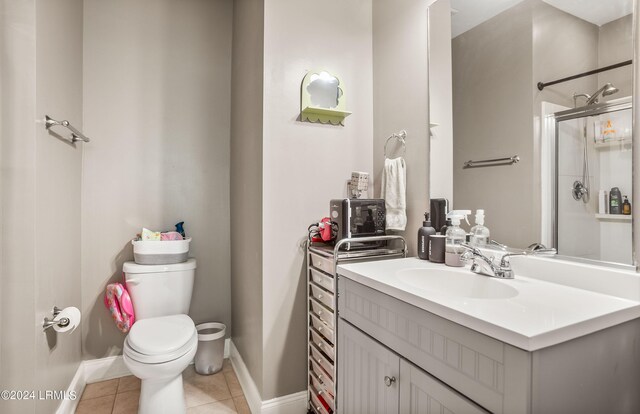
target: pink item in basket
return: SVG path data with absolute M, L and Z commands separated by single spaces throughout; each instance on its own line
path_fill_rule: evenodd
M 164 241 L 179 240 L 183 240 L 183 237 L 180 233 L 173 231 L 171 232 L 161 233 L 161 240 Z
M 123 333 L 127 333 L 135 321 L 134 309 L 129 295 L 124 286 L 120 283 L 115 283 L 107 285 L 104 299 L 104 303 L 108 310 L 110 311 L 116 325 Z

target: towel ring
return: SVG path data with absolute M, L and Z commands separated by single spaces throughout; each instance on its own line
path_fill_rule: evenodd
M 387 146 L 392 139 L 395 139 L 401 143 L 403 151 L 401 156 L 404 156 L 406 153 L 406 137 L 407 135 L 406 130 L 401 130 L 400 132 L 396 133 L 394 133 L 390 136 L 387 139 L 384 146 L 384 154 L 385 158 L 389 158 L 387 156 Z

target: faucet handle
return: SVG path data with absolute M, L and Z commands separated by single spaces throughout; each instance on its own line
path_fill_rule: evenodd
M 490 240 L 489 244 L 496 246 L 505 251 L 508 249 L 508 246 L 505 245 L 500 243 L 495 240 Z

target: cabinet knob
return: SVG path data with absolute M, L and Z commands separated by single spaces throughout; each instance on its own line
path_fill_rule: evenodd
M 318 341 L 317 346 L 322 349 L 323 347 L 323 345 L 320 341 L 319 343 Z
M 318 294 L 318 299 L 322 299 L 323 295 L 322 294 Z
M 316 312 L 318 316 L 319 315 L 320 316 L 322 314 L 322 310 L 320 310 Z
M 385 384 L 388 388 L 389 387 L 394 383 L 396 382 L 396 380 L 395 376 L 393 377 L 385 376 L 384 379 Z

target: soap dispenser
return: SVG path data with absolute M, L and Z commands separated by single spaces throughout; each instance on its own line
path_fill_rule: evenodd
M 418 257 L 423 260 L 429 260 L 429 237 L 436 234 L 436 230 L 432 226 L 430 219 L 429 212 L 424 212 L 425 219 L 423 222 L 423 226 L 419 229 L 418 234 Z
M 476 224 L 470 231 L 470 245 L 474 247 L 482 247 L 486 246 L 489 242 L 490 238 L 490 232 L 488 228 L 484 226 L 484 210 L 479 208 L 476 212 L 475 220 Z

